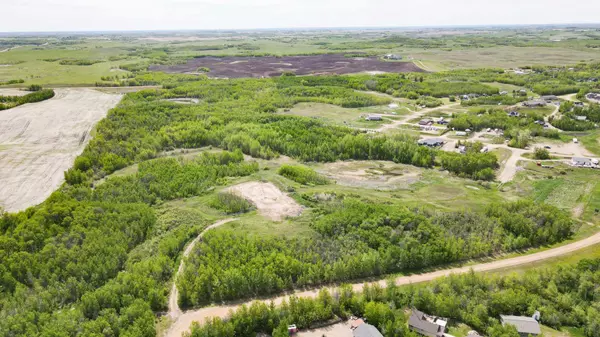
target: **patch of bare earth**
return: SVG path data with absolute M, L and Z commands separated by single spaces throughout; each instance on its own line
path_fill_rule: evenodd
M 302 207 L 291 198 L 279 190 L 276 186 L 271 183 L 255 182 L 248 182 L 230 187 L 228 190 L 239 195 L 255 205 L 260 214 L 275 221 L 283 220 L 286 217 L 296 216 L 300 215 L 302 211 Z
M 31 93 L 31 92 L 23 90 L 11 88 L 3 88 L 1 89 L 0 90 L 0 96 L 23 96 L 28 94 Z
M 63 172 L 71 167 L 76 156 L 82 152 L 90 137 L 89 133 L 95 124 L 106 115 L 108 110 L 114 107 L 120 100 L 122 96 L 102 93 L 92 89 L 76 88 L 78 89 L 57 89 L 55 97 L 47 101 L 24 105 L 0 112 L 0 206 L 11 212 L 22 210 L 42 202 L 65 181 Z
M 419 181 L 420 171 L 413 167 L 382 161 L 350 161 L 346 162 L 338 162 L 326 164 L 316 170 L 320 173 L 335 181 L 338 184 L 344 186 L 384 190 L 388 190 L 407 189 L 413 184 Z

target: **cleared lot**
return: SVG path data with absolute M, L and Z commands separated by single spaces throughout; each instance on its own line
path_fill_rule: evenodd
M 0 207 L 12 212 L 22 210 L 42 202 L 64 182 L 63 172 L 70 168 L 76 156 L 80 154 L 89 140 L 89 133 L 94 125 L 106 115 L 107 111 L 115 106 L 123 96 L 102 93 L 92 89 L 57 89 L 55 98 L 42 102 L 24 105 L 0 112 Z
M 253 182 L 248 182 L 231 187 L 229 190 L 243 197 L 255 205 L 260 214 L 275 221 L 279 221 L 288 216 L 298 216 L 302 211 L 302 207 L 291 198 L 279 190 L 276 186 L 271 183 Z

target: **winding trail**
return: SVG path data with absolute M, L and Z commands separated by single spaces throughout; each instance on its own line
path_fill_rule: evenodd
M 466 273 L 472 270 L 476 272 L 486 272 L 529 264 L 564 255 L 574 252 L 578 250 L 598 244 L 600 244 L 600 232 L 594 235 L 572 243 L 551 249 L 531 254 L 468 266 L 445 269 L 421 274 L 417 274 L 406 276 L 401 276 L 395 279 L 395 285 L 404 285 L 429 281 L 453 274 L 461 274 Z M 234 310 L 238 308 L 243 304 L 248 304 L 253 301 L 246 301 L 248 302 L 234 304 L 209 307 L 188 311 L 179 316 L 167 333 L 167 337 L 181 337 L 183 333 L 189 331 L 192 322 L 197 322 L 202 323 L 207 319 L 215 317 L 226 317 L 230 310 Z M 322 288 L 305 291 L 299 291 L 292 294 L 298 297 L 304 297 L 315 298 Z M 288 299 L 290 294 L 281 296 L 263 299 L 259 299 L 265 302 L 272 302 L 276 305 L 281 304 L 284 299 Z M 352 285 L 353 290 L 357 292 L 363 289 L 365 283 L 357 283 Z M 371 284 L 378 284 L 382 287 L 386 287 L 388 281 L 384 280 L 370 283 Z M 332 291 L 335 287 L 323 287 Z
M 197 243 L 203 236 L 206 232 L 210 230 L 218 227 L 232 221 L 239 220 L 234 218 L 231 218 L 218 221 L 204 229 L 195 239 L 191 241 L 185 249 L 177 271 L 174 280 L 169 296 L 168 306 L 169 310 L 168 315 L 171 318 L 175 320 L 183 313 L 178 304 L 178 291 L 175 280 L 183 271 L 185 259 L 187 258 Z

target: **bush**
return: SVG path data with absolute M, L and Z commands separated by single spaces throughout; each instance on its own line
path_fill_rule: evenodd
M 551 159 L 550 154 L 548 150 L 544 148 L 536 147 L 534 151 L 534 158 L 537 159 L 542 160 Z
M 227 191 L 218 193 L 215 199 L 210 205 L 216 208 L 222 210 L 229 214 L 242 213 L 248 212 L 252 208 L 252 204 L 245 199 L 239 195 L 232 192 Z
M 313 170 L 307 167 L 298 165 L 282 165 L 277 173 L 289 179 L 304 185 L 324 185 L 329 183 L 328 179 L 320 175 Z
M 28 89 L 26 90 L 34 92 L 40 91 L 42 90 L 42 86 L 37 84 L 32 84 L 26 88 Z

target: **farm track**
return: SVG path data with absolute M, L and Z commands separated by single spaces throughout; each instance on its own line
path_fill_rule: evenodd
M 170 292 L 169 297 L 168 303 L 169 311 L 168 315 L 173 319 L 177 319 L 182 313 L 182 312 L 178 304 L 178 291 L 175 281 L 179 275 L 183 272 L 185 259 L 188 257 L 199 240 L 203 237 L 205 233 L 212 229 L 216 228 L 230 222 L 238 220 L 234 218 L 230 218 L 218 221 L 204 229 L 197 237 L 188 244 L 183 253 L 178 269 L 174 278 L 174 281 Z
M 600 244 L 600 232 L 581 240 L 566 245 L 536 253 L 469 266 L 444 269 L 432 272 L 398 277 L 395 280 L 395 284 L 399 286 L 435 280 L 435 279 L 453 274 L 463 274 L 472 270 L 475 272 L 487 272 L 501 270 L 513 267 L 520 266 L 542 261 L 575 252 L 584 248 Z M 188 331 L 190 326 L 194 322 L 202 323 L 207 319 L 218 317 L 224 318 L 228 315 L 230 310 L 235 310 L 243 304 L 249 304 L 253 301 L 246 301 L 248 302 L 209 307 L 188 311 L 179 316 L 167 333 L 167 337 L 181 337 L 183 333 Z M 292 295 L 299 297 L 315 298 L 321 289 L 327 289 L 331 290 L 336 289 L 333 287 L 324 287 L 306 291 L 299 291 L 291 294 L 275 297 L 260 299 L 260 301 L 267 302 L 272 302 L 277 306 Z M 352 284 L 353 291 L 358 292 L 364 288 L 364 283 Z M 377 284 L 382 287 L 386 287 L 387 283 L 386 279 L 368 284 Z

